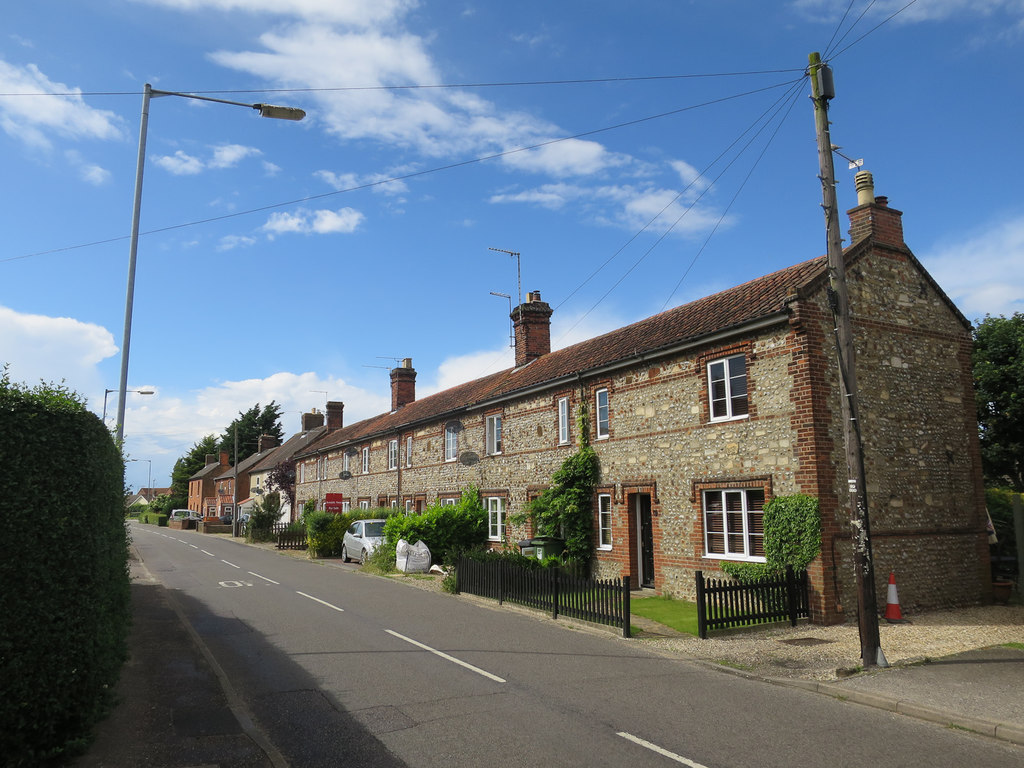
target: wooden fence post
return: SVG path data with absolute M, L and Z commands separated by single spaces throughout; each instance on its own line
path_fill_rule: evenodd
M 698 634 L 701 639 L 707 639 L 707 621 L 705 603 L 704 580 L 702 571 L 698 570 L 695 574 L 696 582 L 696 595 L 698 619 Z
M 630 603 L 631 599 L 630 586 L 630 577 L 627 575 L 622 578 L 622 595 L 623 617 L 623 638 L 631 638 L 631 631 L 630 620 L 631 612 Z

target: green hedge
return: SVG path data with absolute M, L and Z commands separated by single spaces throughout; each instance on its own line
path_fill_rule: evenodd
M 152 524 L 160 526 L 167 526 L 168 515 L 162 514 L 155 512 L 142 512 L 139 516 L 139 523 Z
M 406 516 L 398 515 L 387 520 L 384 531 L 386 545 L 393 550 L 401 538 L 413 544 L 422 539 L 430 549 L 433 562 L 452 564 L 458 553 L 485 544 L 487 534 L 487 514 L 480 502 L 476 488 L 469 488 L 464 492 L 458 504 L 454 506 L 433 505 L 421 513 Z
M 0 673 L 3 694 L 0 698 L 0 754 L 7 766 L 36 766 L 81 752 L 90 741 L 92 727 L 111 707 L 113 689 L 127 654 L 126 639 L 131 616 L 123 490 L 123 463 L 119 450 L 98 417 L 87 411 L 78 396 L 61 386 L 40 385 L 31 389 L 11 383 L 5 371 L 0 378 L 0 513 L 5 525 L 0 562 Z
M 316 511 L 305 513 L 303 517 L 307 534 L 307 548 L 310 558 L 341 557 L 344 533 L 354 521 L 362 519 L 385 519 L 395 515 L 397 510 L 393 508 L 353 509 L 349 512 L 339 513 Z

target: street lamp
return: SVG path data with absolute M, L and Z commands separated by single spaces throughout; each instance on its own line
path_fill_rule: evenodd
M 124 328 L 121 356 L 120 383 L 115 438 L 119 444 L 123 439 L 123 427 L 126 395 L 136 262 L 145 154 L 148 126 L 149 103 L 152 97 L 170 96 L 242 106 L 257 110 L 262 117 L 297 121 L 305 118 L 305 112 L 298 108 L 278 106 L 260 103 L 250 104 L 178 92 L 154 90 L 148 82 L 144 88 L 132 220 Z
M 152 461 L 148 459 L 129 459 L 128 461 L 134 462 L 145 461 L 149 463 L 148 486 L 149 491 L 152 492 Z
M 105 389 L 103 413 L 103 423 L 106 424 L 107 396 L 112 392 L 119 391 L 115 389 Z M 128 390 L 126 391 L 143 395 L 151 395 L 155 394 L 155 391 L 151 390 Z

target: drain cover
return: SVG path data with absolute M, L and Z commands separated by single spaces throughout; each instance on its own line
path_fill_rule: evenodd
M 795 646 L 812 646 L 831 643 L 835 641 L 809 637 L 805 637 L 803 638 L 795 638 L 783 640 L 779 642 Z

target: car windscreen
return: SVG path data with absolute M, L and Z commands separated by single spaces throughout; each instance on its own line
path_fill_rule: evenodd
M 384 521 L 374 521 L 372 522 L 368 522 L 364 524 L 364 536 L 369 537 L 382 537 L 383 533 Z

